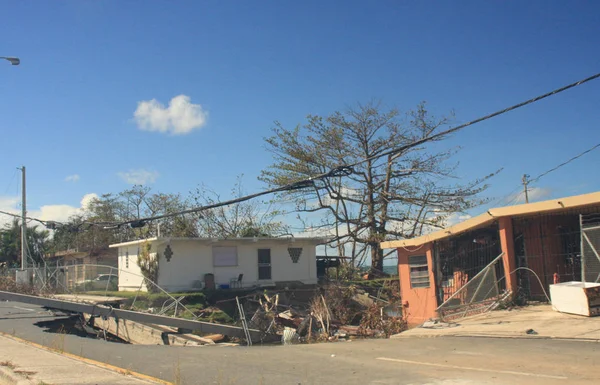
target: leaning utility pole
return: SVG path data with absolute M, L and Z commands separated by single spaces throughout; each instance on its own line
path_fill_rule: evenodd
M 522 180 L 524 187 L 524 191 L 525 199 L 526 203 L 529 203 L 528 194 L 528 181 L 529 175 L 525 174 L 524 173 Z
M 21 166 L 23 167 L 19 168 L 22 172 L 22 205 L 21 228 L 21 268 L 22 270 L 26 269 L 27 265 L 27 240 L 26 233 L 27 229 L 26 214 L 26 170 L 25 166 Z

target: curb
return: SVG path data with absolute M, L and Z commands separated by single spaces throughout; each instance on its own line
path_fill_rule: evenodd
M 129 370 L 105 363 L 91 359 L 78 356 L 74 354 L 59 351 L 55 349 L 8 334 L 0 331 L 0 336 L 43 350 L 69 358 L 74 360 L 118 373 L 123 375 L 132 377 L 143 380 L 152 382 L 163 385 L 173 385 L 173 383 L 147 375 Z M 0 368 L 0 384 L 4 384 L 2 382 L 3 378 L 7 377 L 13 380 L 21 381 L 24 379 L 16 378 L 12 372 L 7 374 L 5 368 Z M 9 382 L 6 384 L 24 385 L 35 384 L 27 379 L 26 382 Z
M 472 337 L 508 339 L 543 339 L 564 341 L 583 342 L 587 342 L 596 343 L 600 342 L 600 339 L 582 338 L 556 337 L 552 336 L 536 335 L 530 335 L 524 336 L 516 335 L 512 336 L 508 335 L 479 334 L 454 334 L 447 336 L 456 337 Z

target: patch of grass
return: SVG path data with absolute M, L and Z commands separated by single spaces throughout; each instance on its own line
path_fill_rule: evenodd
M 136 304 L 131 303 L 128 307 L 132 307 L 130 306 L 133 305 L 135 309 L 145 310 L 148 309 L 148 302 L 144 300 L 139 300 L 139 299 L 134 303 Z
M 0 366 L 5 367 L 6 367 L 12 370 L 16 368 L 16 365 L 10 361 L 7 360 L 5 361 L 0 362 Z
M 164 293 L 157 293 L 122 291 L 110 291 L 106 292 L 102 291 L 92 291 L 87 294 L 96 295 L 126 298 L 124 305 L 125 308 L 129 307 L 134 304 L 135 308 L 141 310 L 145 310 L 151 307 L 160 309 L 164 304 L 172 301 L 171 297 Z M 186 296 L 182 302 L 184 305 L 192 310 L 192 306 L 196 310 L 201 310 L 206 306 L 207 302 L 205 293 L 201 292 L 189 292 L 185 293 L 170 293 L 172 297 L 177 298 L 181 296 Z M 133 302 L 135 298 L 135 304 Z
M 206 316 L 198 318 L 199 321 L 224 324 L 232 324 L 234 321 L 228 314 L 222 311 L 214 311 Z

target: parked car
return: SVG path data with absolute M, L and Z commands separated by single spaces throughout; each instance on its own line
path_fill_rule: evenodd
M 79 289 L 84 290 L 106 290 L 108 284 L 108 290 L 112 291 L 117 290 L 118 286 L 118 276 L 113 274 L 102 274 L 91 280 L 86 280 L 82 282 L 77 285 Z

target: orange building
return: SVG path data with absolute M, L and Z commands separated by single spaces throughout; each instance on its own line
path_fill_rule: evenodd
M 485 306 L 502 296 L 526 300 L 544 300 L 549 285 L 556 281 L 582 281 L 582 266 L 587 266 L 588 273 L 583 273 L 588 281 L 600 276 L 600 260 L 596 259 L 600 250 L 600 191 L 595 193 L 492 209 L 483 214 L 442 230 L 411 239 L 388 241 L 381 243 L 384 249 L 397 248 L 401 297 L 405 307 L 404 312 L 410 324 L 415 325 L 437 316 L 447 309 L 458 309 L 465 312 Z M 582 254 L 585 250 L 592 257 L 582 264 Z M 595 231 L 598 235 L 585 237 L 586 232 Z

